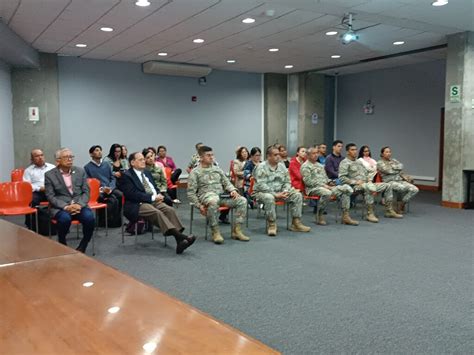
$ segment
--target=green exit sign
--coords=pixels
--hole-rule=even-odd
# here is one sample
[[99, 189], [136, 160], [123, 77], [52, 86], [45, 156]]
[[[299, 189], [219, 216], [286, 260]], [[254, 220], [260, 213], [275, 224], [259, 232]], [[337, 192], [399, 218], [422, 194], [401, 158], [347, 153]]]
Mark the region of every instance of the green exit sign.
[[462, 101], [461, 100], [461, 86], [459, 85], [451, 85], [450, 88], [450, 102], [454, 103]]

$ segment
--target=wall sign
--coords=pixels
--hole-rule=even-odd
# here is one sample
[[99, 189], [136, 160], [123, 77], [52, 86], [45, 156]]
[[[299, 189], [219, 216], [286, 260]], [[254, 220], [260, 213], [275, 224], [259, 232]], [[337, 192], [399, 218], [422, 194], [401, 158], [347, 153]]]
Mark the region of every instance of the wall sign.
[[450, 102], [455, 103], [460, 102], [461, 100], [461, 86], [459, 85], [451, 85], [450, 88]]
[[29, 107], [28, 110], [28, 118], [31, 122], [35, 123], [39, 121], [39, 111], [38, 107]]
[[313, 113], [311, 116], [311, 120], [312, 124], [316, 125], [317, 124], [318, 124], [319, 117], [317, 113]]

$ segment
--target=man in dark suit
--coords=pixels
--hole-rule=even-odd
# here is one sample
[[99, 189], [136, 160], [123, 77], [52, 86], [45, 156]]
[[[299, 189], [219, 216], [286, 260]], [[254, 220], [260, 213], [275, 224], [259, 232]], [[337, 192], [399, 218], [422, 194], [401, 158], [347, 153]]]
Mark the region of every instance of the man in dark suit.
[[68, 234], [72, 220], [79, 220], [83, 228], [83, 237], [77, 249], [84, 253], [93, 234], [95, 223], [94, 214], [88, 206], [89, 196], [89, 188], [85, 171], [81, 168], [73, 166], [73, 161], [74, 157], [71, 150], [67, 148], [61, 148], [56, 152], [56, 156], [57, 167], [49, 171], [45, 175], [45, 193], [50, 205], [50, 211], [51, 215], [57, 222], [58, 241], [66, 246], [66, 235]]
[[131, 168], [123, 174], [120, 183], [120, 188], [125, 197], [124, 214], [130, 222], [135, 223], [140, 216], [150, 221], [155, 225], [158, 226], [165, 236], [171, 235], [175, 237], [177, 245], [175, 253], [180, 254], [187, 248], [193, 244], [196, 238], [182, 234], [184, 228], [178, 218], [174, 209], [163, 202], [164, 198], [157, 187], [151, 174], [145, 170], [145, 158], [140, 152], [130, 154], [129, 159]]

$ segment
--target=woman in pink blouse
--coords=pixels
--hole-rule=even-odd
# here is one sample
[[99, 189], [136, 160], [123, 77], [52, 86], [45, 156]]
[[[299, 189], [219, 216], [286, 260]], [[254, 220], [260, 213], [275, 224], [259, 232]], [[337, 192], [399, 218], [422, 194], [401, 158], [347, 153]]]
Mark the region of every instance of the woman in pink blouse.
[[362, 162], [368, 173], [369, 181], [373, 181], [374, 178], [377, 173], [377, 162], [371, 156], [371, 152], [369, 146], [365, 145], [360, 148], [359, 152], [359, 156], [358, 160]]
[[176, 184], [176, 183], [179, 179], [180, 174], [181, 176], [182, 170], [178, 168], [177, 168], [175, 163], [171, 157], [167, 156], [167, 150], [165, 146], [161, 145], [157, 147], [157, 156], [156, 161], [160, 163], [165, 167], [168, 167], [172, 169], [171, 180], [172, 184]]

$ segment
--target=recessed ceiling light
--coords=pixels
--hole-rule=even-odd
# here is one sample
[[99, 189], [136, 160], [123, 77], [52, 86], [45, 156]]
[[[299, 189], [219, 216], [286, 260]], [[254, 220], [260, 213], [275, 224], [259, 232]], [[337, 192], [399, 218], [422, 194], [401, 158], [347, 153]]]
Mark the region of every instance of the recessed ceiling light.
[[278, 52], [279, 50], [279, 48], [271, 48], [267, 50], [270, 52]]
[[75, 46], [80, 48], [84, 48], [88, 46], [85, 44], [76, 44]]
[[112, 32], [113, 30], [113, 28], [109, 27], [101, 27], [100, 30], [104, 32]]
[[169, 54], [166, 52], [160, 52], [159, 51], [158, 56], [166, 56]]
[[231, 64], [236, 63], [236, 60], [227, 60], [227, 63]]
[[329, 36], [337, 35], [339, 33], [336, 31], [329, 31], [325, 33], [328, 37]]
[[339, 55], [331, 55], [331, 58], [336, 59], [341, 58], [341, 56]]
[[393, 42], [393, 45], [402, 45], [406, 42], [402, 41], [397, 41]]
[[83, 283], [83, 286], [87, 288], [93, 286], [94, 284], [94, 282], [89, 282], [91, 281]]
[[204, 43], [204, 39], [197, 38], [199, 39], [194, 39], [193, 42], [196, 43]]
[[135, 5], [138, 6], [142, 7], [146, 7], [150, 5], [150, 2], [147, 0], [139, 0], [135, 2]]
[[285, 65], [284, 68], [287, 69], [292, 69], [293, 67], [293, 65]]
[[448, 4], [448, 0], [437, 0], [433, 2], [432, 1], [432, 6], [439, 7], [439, 6], [443, 6]]
[[242, 20], [243, 23], [250, 24], [255, 22], [255, 19], [251, 18], [246, 18]]

